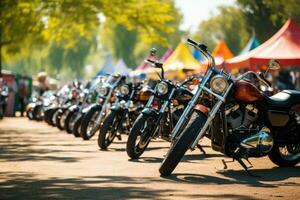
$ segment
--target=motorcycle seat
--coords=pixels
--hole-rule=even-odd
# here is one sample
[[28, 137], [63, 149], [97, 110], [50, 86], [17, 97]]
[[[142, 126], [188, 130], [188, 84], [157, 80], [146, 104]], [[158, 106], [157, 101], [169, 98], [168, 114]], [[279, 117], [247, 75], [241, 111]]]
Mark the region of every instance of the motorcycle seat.
[[300, 104], [300, 91], [292, 90], [284, 90], [270, 97], [266, 97], [266, 99], [269, 105], [275, 107], [279, 107], [286, 108], [291, 107], [291, 106], [296, 104]]

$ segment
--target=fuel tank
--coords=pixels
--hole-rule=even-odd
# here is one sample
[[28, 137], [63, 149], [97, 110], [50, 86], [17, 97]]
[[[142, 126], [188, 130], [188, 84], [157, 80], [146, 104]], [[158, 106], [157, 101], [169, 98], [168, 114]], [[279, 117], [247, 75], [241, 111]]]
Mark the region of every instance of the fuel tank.
[[235, 96], [234, 94], [236, 100], [241, 101], [247, 103], [252, 103], [262, 101], [264, 100], [264, 98], [260, 91], [251, 83], [247, 81], [241, 80], [234, 82], [235, 94]]

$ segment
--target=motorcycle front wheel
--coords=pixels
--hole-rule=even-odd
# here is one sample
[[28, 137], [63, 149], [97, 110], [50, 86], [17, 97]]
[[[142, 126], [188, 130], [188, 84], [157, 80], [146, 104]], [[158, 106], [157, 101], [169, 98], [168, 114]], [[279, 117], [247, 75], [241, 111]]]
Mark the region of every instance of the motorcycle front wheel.
[[129, 157], [133, 159], [137, 159], [143, 154], [151, 140], [151, 136], [150, 134], [152, 129], [151, 124], [154, 122], [149, 117], [142, 114], [136, 119], [136, 120], [133, 125], [131, 130], [130, 131], [127, 142], [126, 147], [126, 151]]
[[104, 120], [99, 132], [98, 139], [98, 145], [100, 149], [107, 149], [108, 146], [112, 143], [116, 136], [117, 132], [117, 127], [119, 123], [118, 115], [115, 111], [111, 111], [108, 115]]
[[77, 119], [75, 119], [74, 126], [72, 131], [75, 137], [81, 137], [80, 132], [80, 128], [83, 116], [82, 113], [78, 113], [78, 115], [79, 115]]
[[94, 128], [98, 125], [97, 124], [96, 120], [101, 111], [101, 107], [93, 107], [83, 116], [81, 126], [81, 133], [80, 131], [81, 137], [85, 140], [89, 140], [96, 132], [98, 130]]
[[74, 125], [74, 121], [76, 117], [76, 112], [74, 111], [70, 111], [72, 112], [69, 112], [67, 116], [66, 117], [66, 118], [64, 122], [64, 129], [65, 129], [67, 133], [71, 134], [72, 132], [73, 127]]
[[205, 123], [207, 118], [203, 113], [199, 112], [195, 112], [196, 117], [195, 117], [193, 121], [191, 121], [183, 131], [180, 137], [174, 141], [166, 155], [159, 169], [160, 174], [163, 176], [169, 176], [174, 170], [181, 160], [184, 155], [196, 138], [197, 135], [200, 131]]
[[61, 109], [61, 110], [58, 114], [56, 118], [56, 125], [60, 130], [64, 130], [64, 123], [67, 116], [69, 112], [69, 111], [66, 107], [65, 109]]

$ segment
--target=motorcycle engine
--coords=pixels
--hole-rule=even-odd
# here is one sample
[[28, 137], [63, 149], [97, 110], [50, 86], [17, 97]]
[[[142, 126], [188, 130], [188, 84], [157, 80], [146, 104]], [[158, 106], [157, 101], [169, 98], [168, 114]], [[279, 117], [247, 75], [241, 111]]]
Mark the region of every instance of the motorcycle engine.
[[237, 104], [226, 110], [226, 115], [227, 117], [229, 134], [230, 148], [233, 152], [243, 154], [239, 156], [256, 157], [265, 155], [272, 149], [274, 141], [269, 128], [263, 125], [257, 123], [258, 115], [258, 109], [254, 105], [250, 104], [243, 106]]

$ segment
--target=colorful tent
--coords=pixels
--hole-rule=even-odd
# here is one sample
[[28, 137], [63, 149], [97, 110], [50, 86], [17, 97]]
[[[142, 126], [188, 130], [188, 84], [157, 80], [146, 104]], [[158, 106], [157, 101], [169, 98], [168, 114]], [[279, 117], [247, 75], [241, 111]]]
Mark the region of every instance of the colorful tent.
[[166, 72], [167, 77], [171, 79], [177, 78], [178, 79], [182, 79], [186, 78], [187, 74], [186, 74], [189, 70], [189, 72], [198, 73], [203, 73], [206, 71], [206, 67], [202, 66], [193, 56], [189, 51], [187, 47], [184, 43], [181, 42], [170, 56], [164, 63], [164, 68]]
[[164, 62], [172, 55], [173, 51], [173, 50], [169, 48], [168, 50], [167, 48], [167, 50], [160, 60], [160, 62]]
[[157, 57], [155, 55], [151, 55], [151, 54], [145, 58], [142, 62], [136, 69], [135, 71], [140, 71], [142, 72], [148, 69], [149, 68], [151, 68], [151, 65], [145, 62], [144, 60], [150, 59], [151, 60], [157, 60]]
[[257, 38], [253, 35], [248, 42], [244, 48], [240, 53], [239, 55], [245, 54], [246, 53], [254, 49], [260, 45], [260, 42], [256, 39]]
[[[153, 72], [152, 67], [151, 65], [145, 62], [144, 61], [144, 60], [148, 59], [155, 60], [159, 59], [155, 56], [150, 55], [144, 59], [142, 63], [136, 68], [137, 69], [133, 71], [129, 74], [132, 76], [136, 76], [145, 77], [146, 72], [147, 73], [151, 73]], [[164, 62], [170, 57], [173, 52], [173, 50], [172, 49], [168, 49], [165, 53], [160, 60], [160, 62]]]
[[164, 67], [166, 71], [171, 70], [171, 71], [176, 70], [193, 70], [199, 72], [204, 72], [206, 69], [202, 66], [200, 64], [193, 56], [189, 51], [187, 47], [184, 43], [181, 42], [177, 47], [169, 58], [165, 61], [164, 66]]
[[282, 67], [293, 66], [300, 66], [300, 28], [293, 20], [289, 19], [279, 31], [268, 40], [255, 49], [247, 53], [225, 61], [225, 67], [229, 70], [236, 68], [248, 68], [255, 69], [259, 66], [266, 65], [270, 59], [275, 59], [279, 62]]
[[230, 50], [224, 40], [220, 40], [219, 42], [213, 51], [212, 54], [215, 57], [215, 61], [216, 65], [220, 65], [226, 60], [234, 57], [233, 53]]
[[123, 59], [119, 59], [115, 67], [116, 72], [122, 75], [129, 75], [129, 72], [132, 71], [128, 68]]
[[115, 71], [115, 67], [113, 63], [112, 57], [109, 53], [105, 58], [105, 60], [100, 70], [96, 75], [97, 76], [99, 76], [109, 74], [115, 73], [116, 69]]

